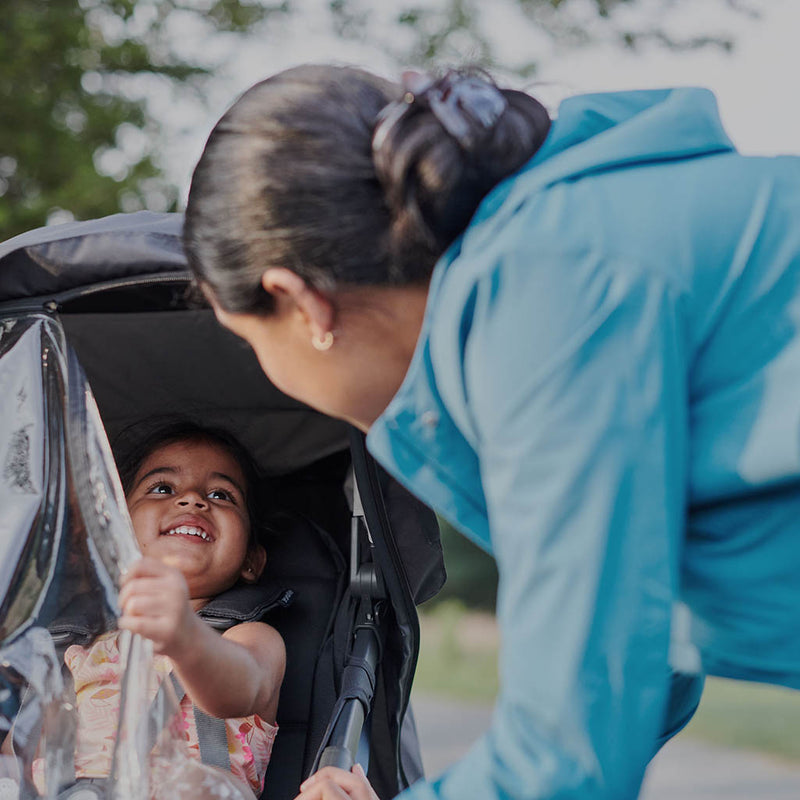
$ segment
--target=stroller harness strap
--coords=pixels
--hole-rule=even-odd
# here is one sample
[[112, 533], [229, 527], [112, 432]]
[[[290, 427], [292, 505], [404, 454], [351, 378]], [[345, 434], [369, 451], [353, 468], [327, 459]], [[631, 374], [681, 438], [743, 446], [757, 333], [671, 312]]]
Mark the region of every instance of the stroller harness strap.
[[199, 611], [198, 615], [209, 625], [219, 631], [224, 631], [238, 624], [245, 622], [260, 621], [268, 612], [281, 608], [287, 608], [294, 600], [295, 592], [283, 586], [263, 583], [254, 585], [238, 585], [216, 597]]
[[368, 659], [350, 656], [343, 671], [342, 682], [342, 687], [340, 691], [340, 699], [344, 700], [351, 699], [358, 699], [365, 708], [365, 714], [370, 711], [375, 690], [376, 676], [375, 665]]
[[[208, 715], [196, 705], [192, 704], [198, 740], [202, 762], [207, 765], [223, 768], [227, 773], [231, 771], [225, 720]], [[187, 693], [174, 673], [170, 673], [170, 678], [179, 703]]]

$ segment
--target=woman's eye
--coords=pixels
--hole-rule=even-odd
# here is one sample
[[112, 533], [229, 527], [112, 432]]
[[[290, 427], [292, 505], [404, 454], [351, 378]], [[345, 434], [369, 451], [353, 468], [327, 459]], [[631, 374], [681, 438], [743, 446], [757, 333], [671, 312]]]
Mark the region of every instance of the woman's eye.
[[214, 489], [207, 494], [210, 499], [220, 500], [224, 500], [230, 502], [235, 502], [235, 498], [229, 491], [221, 489]]

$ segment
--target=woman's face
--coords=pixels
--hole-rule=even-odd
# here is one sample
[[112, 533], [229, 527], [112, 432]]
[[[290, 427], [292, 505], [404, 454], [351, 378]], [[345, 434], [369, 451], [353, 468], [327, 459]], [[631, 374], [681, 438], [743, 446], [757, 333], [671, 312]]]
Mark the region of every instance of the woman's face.
[[141, 464], [128, 497], [128, 506], [137, 540], [143, 554], [157, 558], [179, 569], [186, 577], [191, 599], [209, 599], [230, 587], [241, 577], [247, 579], [248, 561], [250, 529], [244, 473], [234, 456], [220, 444], [205, 440], [189, 440], [166, 444], [155, 449]]
[[265, 316], [246, 313], [232, 313], [215, 308], [217, 319], [225, 327], [248, 343], [254, 352], [262, 369], [276, 387], [285, 393], [327, 413], [339, 416], [343, 409], [333, 401], [338, 392], [338, 376], [328, 369], [329, 362], [336, 359], [336, 353], [316, 351], [311, 343], [311, 336], [303, 325], [297, 324], [294, 318], [276, 314]]
[[[266, 315], [225, 311], [208, 295], [219, 322], [251, 346], [264, 372], [275, 386], [285, 393], [328, 415], [346, 420], [365, 431], [383, 411], [403, 381], [415, 347], [424, 311], [427, 291], [419, 288], [394, 288], [352, 291], [346, 302], [339, 297], [336, 304], [308, 287], [294, 275], [286, 280], [287, 292], [276, 292], [276, 312]], [[329, 331], [333, 336], [332, 346], [321, 351], [314, 347], [314, 340], [322, 339]], [[283, 276], [287, 271], [273, 270]]]

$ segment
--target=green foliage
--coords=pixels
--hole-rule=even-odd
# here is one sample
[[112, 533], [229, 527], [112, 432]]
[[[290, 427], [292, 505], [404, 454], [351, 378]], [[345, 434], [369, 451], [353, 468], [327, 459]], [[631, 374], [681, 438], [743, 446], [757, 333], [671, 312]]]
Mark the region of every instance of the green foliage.
[[468, 540], [445, 521], [440, 518], [439, 523], [447, 573], [447, 580], [442, 590], [431, 603], [436, 603], [453, 599], [472, 609], [494, 610], [498, 580], [497, 568], [494, 559]]
[[[800, 761], [800, 693], [782, 687], [709, 677], [697, 712], [680, 736], [711, 742], [719, 745], [761, 752], [792, 761]], [[474, 702], [492, 702], [499, 688], [498, 663], [499, 639], [487, 615], [470, 612], [459, 602], [452, 599], [432, 607], [428, 606], [421, 616], [421, 649], [415, 677], [415, 689]]]
[[[536, 62], [508, 64], [500, 45], [491, 39], [493, 15], [486, 0], [443, 0], [437, 3], [399, 3], [395, 15], [395, 24], [410, 33], [412, 44], [405, 51], [396, 53], [399, 61], [420, 65], [469, 62], [491, 69], [503, 69], [529, 78], [536, 70]], [[733, 42], [726, 36], [713, 33], [681, 37], [671, 34], [657, 22], [644, 29], [632, 28], [629, 23], [617, 22], [618, 12], [626, 6], [636, 5], [636, 0], [594, 0], [596, 22], [602, 22], [602, 26], [591, 23], [578, 7], [584, 5], [570, 0], [507, 0], [506, 6], [516, 6], [521, 16], [520, 23], [544, 34], [554, 41], [577, 46], [604, 39], [624, 48], [635, 48], [652, 40], [670, 49], [693, 49], [710, 46], [730, 50]], [[351, 17], [359, 0], [332, 0], [340, 14], [348, 10]], [[750, 7], [741, 7], [736, 0], [725, 0], [727, 6], [755, 17], [758, 12]], [[689, 0], [663, 0], [661, 10], [666, 13], [670, 8], [688, 5]]]
[[[80, 218], [91, 218], [119, 210], [153, 206], [164, 210], [174, 207], [178, 192], [163, 179], [152, 151], [159, 127], [150, 119], [143, 95], [134, 90], [134, 81], [143, 78], [196, 87], [210, 66], [185, 60], [174, 53], [167, 38], [167, 22], [178, 13], [203, 17], [213, 30], [243, 32], [272, 11], [286, 10], [287, 2], [271, 7], [254, 0], [209, 0], [183, 3], [173, 0], [6, 0], [0, 18], [0, 193], [0, 240], [43, 223], [61, 208]], [[121, 152], [122, 139], [139, 133], [149, 143], [133, 158]]]
[[487, 617], [468, 613], [459, 601], [451, 599], [430, 608], [421, 617], [421, 647], [414, 681], [415, 689], [457, 698], [461, 700], [491, 702], [496, 696], [499, 684], [497, 661], [497, 637], [482, 637], [481, 632], [492, 624]]
[[426, 64], [443, 59], [449, 60], [457, 53], [466, 54], [473, 63], [489, 66], [495, 63], [492, 49], [481, 28], [475, 3], [470, 0], [447, 0], [445, 7], [440, 9], [424, 9], [416, 7], [408, 7], [397, 14], [396, 20], [399, 25], [411, 28], [414, 34], [414, 43], [409, 54], [411, 63]]
[[[151, 116], [145, 99], [155, 88], [198, 92], [218, 65], [207, 61], [201, 43], [193, 49], [201, 55], [191, 58], [179, 54], [182, 31], [190, 26], [196, 39], [198, 25], [208, 33], [246, 34], [271, 15], [300, 15], [309, 9], [299, 0], [5, 0], [0, 21], [0, 240], [57, 217], [60, 209], [80, 219], [136, 208], [174, 209], [178, 190], [163, 177], [159, 158], [161, 126]], [[331, 35], [347, 40], [364, 41], [389, 54], [398, 65], [429, 65], [467, 62], [528, 77], [536, 71], [536, 62], [508, 64], [491, 23], [496, 2], [515, 10], [524, 24], [557, 40], [578, 44], [610, 35], [619, 45], [632, 47], [649, 38], [671, 47], [730, 46], [722, 37], [703, 35], [677, 42], [658, 28], [644, 31], [615, 26], [616, 12], [638, 0], [594, 0], [594, 21], [573, 12], [584, 4], [570, 0], [409, 0], [382, 5], [363, 0], [328, 0], [326, 6]], [[661, 0], [662, 11], [689, 4], [691, 0]], [[748, 0], [720, 0], [754, 15]]]
[[800, 740], [796, 734], [800, 729], [800, 693], [780, 687], [760, 684], [753, 684], [721, 679], [708, 679], [698, 711], [685, 730], [685, 735], [709, 741], [725, 746], [756, 750], [800, 762]]

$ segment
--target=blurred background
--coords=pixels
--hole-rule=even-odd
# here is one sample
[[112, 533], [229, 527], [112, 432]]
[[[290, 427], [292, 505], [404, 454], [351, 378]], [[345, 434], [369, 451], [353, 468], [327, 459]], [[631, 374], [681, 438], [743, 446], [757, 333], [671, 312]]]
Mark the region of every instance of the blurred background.
[[403, 67], [476, 63], [487, 67], [505, 82], [535, 92], [552, 110], [568, 94], [603, 89], [695, 84], [715, 89], [726, 125], [740, 148], [750, 153], [800, 152], [800, 120], [796, 85], [800, 56], [795, 40], [800, 26], [800, 4], [795, 0], [391, 0], [3, 0], [0, 25], [0, 240], [39, 225], [139, 209], [179, 210], [187, 194], [191, 172], [212, 125], [241, 90], [281, 68], [309, 61], [359, 64], [392, 78]]
[[[212, 125], [242, 90], [277, 70], [307, 61], [357, 64], [393, 78], [404, 68], [470, 63], [486, 66], [502, 81], [536, 94], [554, 112], [563, 97], [585, 91], [677, 85], [705, 85], [716, 91], [725, 125], [741, 150], [755, 154], [800, 153], [799, 49], [800, 2], [793, 0], [344, 0], [4, 0], [0, 25], [0, 241], [32, 227], [141, 209], [181, 210], [194, 166]], [[422, 611], [423, 643], [416, 694], [429, 768], [434, 772], [461, 753], [489, 720], [490, 705], [497, 688], [498, 635], [492, 614], [497, 575], [492, 561], [443, 524], [449, 581], [443, 594]], [[800, 797], [800, 696], [779, 689], [710, 680], [698, 715], [662, 762], [657, 762], [647, 798]]]

